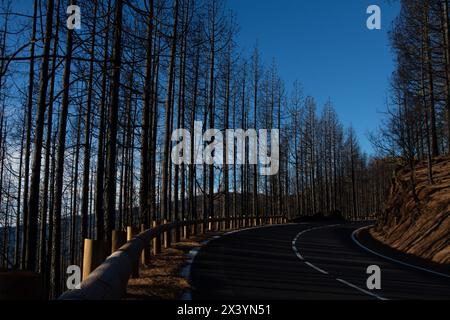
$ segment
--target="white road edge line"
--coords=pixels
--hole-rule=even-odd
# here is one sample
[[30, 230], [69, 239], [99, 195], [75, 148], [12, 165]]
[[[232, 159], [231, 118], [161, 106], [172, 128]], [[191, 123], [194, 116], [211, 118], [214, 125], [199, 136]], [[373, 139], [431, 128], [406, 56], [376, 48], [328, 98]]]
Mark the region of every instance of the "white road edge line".
[[[198, 247], [193, 249], [189, 252], [188, 257], [189, 257], [186, 263], [186, 266], [182, 269], [181, 273], [181, 277], [190, 281], [192, 265], [196, 257], [200, 251], [200, 247]], [[183, 293], [183, 294], [181, 298], [181, 301], [192, 301], [192, 292], [190, 288]], [[203, 246], [209, 243], [211, 241], [209, 240], [205, 241], [200, 244]]]
[[370, 295], [375, 297], [380, 300], [386, 301], [390, 300], [388, 299], [370, 292], [355, 285], [342, 279], [338, 278], [336, 278], [336, 280], [342, 283], [359, 291], [368, 295]]
[[[292, 248], [297, 257], [307, 265], [310, 267], [323, 274], [330, 275], [329, 272], [326, 271], [305, 260], [305, 259], [300, 253], [296, 245], [297, 242], [301, 236], [309, 232], [318, 230], [340, 226], [339, 224], [335, 224], [337, 225], [332, 225], [313, 228], [305, 230], [299, 233], [292, 242]], [[368, 291], [357, 286], [340, 278], [336, 278], [335, 280], [341, 283], [359, 291], [363, 293], [384, 301], [389, 300], [389, 299], [383, 297]]]
[[317, 267], [309, 262], [306, 262], [305, 260], [305, 264], [309, 266], [319, 272], [326, 275], [328, 275], [330, 274], [326, 271]]
[[352, 236], [352, 240], [360, 247], [365, 250], [375, 255], [395, 263], [412, 268], [418, 270], [434, 274], [435, 275], [441, 276], [443, 277], [450, 278], [450, 275], [445, 274], [431, 270], [421, 267], [404, 262], [398, 260], [390, 257], [388, 257], [380, 253], [374, 251], [368, 248], [358, 241], [356, 236], [360, 231], [373, 227], [373, 225], [370, 226], [361, 228], [353, 232]]
[[[195, 248], [190, 251], [188, 255], [188, 259], [180, 274], [181, 274], [181, 277], [191, 282], [191, 269], [196, 257], [203, 247], [213, 241], [227, 236], [246, 231], [267, 228], [284, 226], [293, 225], [291, 224], [283, 224], [281, 225], [268, 225], [255, 227], [251, 227], [239, 230], [234, 230], [223, 234], [219, 236], [214, 236], [210, 239], [202, 242], [200, 247]], [[180, 301], [192, 301], [192, 293], [191, 289], [187, 289], [183, 294]]]

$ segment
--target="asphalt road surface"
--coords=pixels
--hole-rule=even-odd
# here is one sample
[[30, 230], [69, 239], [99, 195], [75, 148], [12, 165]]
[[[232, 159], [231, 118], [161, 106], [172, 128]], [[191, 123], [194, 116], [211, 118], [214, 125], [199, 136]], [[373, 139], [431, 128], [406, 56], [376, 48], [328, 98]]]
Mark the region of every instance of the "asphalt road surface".
[[[354, 231], [368, 224], [363, 223], [335, 225], [313, 223], [259, 228], [230, 234], [209, 243], [197, 254], [191, 267], [192, 300], [368, 300], [377, 299], [381, 300], [432, 299], [445, 300], [450, 299], [450, 277], [420, 270], [392, 261], [368, 251], [357, 244], [352, 238]], [[367, 288], [367, 268], [372, 265], [381, 267], [381, 279], [382, 289], [373, 291]], [[388, 253], [376, 252], [383, 255]]]

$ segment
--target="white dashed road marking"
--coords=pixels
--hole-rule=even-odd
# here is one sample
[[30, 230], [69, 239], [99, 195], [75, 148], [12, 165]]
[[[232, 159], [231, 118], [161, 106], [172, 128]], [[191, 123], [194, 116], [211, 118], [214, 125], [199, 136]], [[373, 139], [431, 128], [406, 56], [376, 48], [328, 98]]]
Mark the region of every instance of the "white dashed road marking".
[[[329, 276], [329, 272], [326, 271], [305, 260], [303, 256], [299, 251], [296, 245], [297, 242], [301, 236], [309, 232], [329, 228], [336, 227], [340, 225], [329, 225], [331, 226], [318, 227], [305, 230], [299, 233], [292, 242], [292, 248], [297, 257], [307, 265], [312, 268], [321, 273]], [[349, 282], [339, 278], [334, 279], [343, 284], [359, 291], [365, 294], [376, 298], [380, 300], [389, 300], [385, 298], [373, 293], [359, 287]]]

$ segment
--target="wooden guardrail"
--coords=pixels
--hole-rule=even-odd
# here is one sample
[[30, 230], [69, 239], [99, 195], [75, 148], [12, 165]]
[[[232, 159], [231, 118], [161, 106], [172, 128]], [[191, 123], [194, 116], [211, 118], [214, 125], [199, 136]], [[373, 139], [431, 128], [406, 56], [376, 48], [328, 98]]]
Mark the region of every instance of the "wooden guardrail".
[[282, 216], [277, 216], [273, 217], [243, 217], [221, 218], [212, 218], [207, 220], [185, 221], [174, 223], [165, 223], [158, 225], [154, 224], [153, 228], [144, 231], [134, 237], [130, 237], [131, 227], [128, 231], [128, 242], [111, 255], [92, 272], [89, 269], [92, 262], [92, 246], [85, 246], [85, 253], [83, 269], [83, 281], [80, 289], [65, 292], [58, 300], [118, 300], [124, 297], [129, 280], [131, 276], [138, 277], [139, 266], [149, 258], [148, 253], [151, 249], [154, 255], [160, 253], [162, 247], [168, 247], [172, 241], [178, 240], [176, 235], [173, 240], [170, 234], [174, 232], [177, 236], [183, 234], [185, 239], [189, 235], [194, 235], [191, 228], [195, 226], [196, 234], [204, 234], [211, 231], [230, 230], [236, 230], [266, 225], [283, 224], [287, 222], [286, 218]]

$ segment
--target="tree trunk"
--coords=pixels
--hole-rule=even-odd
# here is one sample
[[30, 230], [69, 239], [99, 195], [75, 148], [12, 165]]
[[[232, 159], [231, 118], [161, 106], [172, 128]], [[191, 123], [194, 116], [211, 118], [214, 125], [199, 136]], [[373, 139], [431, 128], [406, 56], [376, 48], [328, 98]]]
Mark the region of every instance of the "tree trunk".
[[[84, 146], [83, 173], [82, 192], [81, 215], [81, 252], [83, 252], [84, 246], [84, 241], [88, 236], [89, 199], [90, 180], [91, 152], [91, 146], [90, 142], [91, 132], [91, 122], [93, 98], [93, 85], [95, 66], [95, 49], [96, 43], [97, 19], [98, 1], [95, 1], [93, 12], [94, 22], [93, 20], [92, 35], [92, 40], [90, 48], [90, 53], [89, 74], [87, 86], [88, 94], [86, 108], [84, 138]], [[83, 262], [81, 259], [81, 266]]]
[[116, 183], [117, 169], [116, 165], [117, 149], [117, 142], [118, 120], [120, 83], [121, 79], [122, 46], [123, 0], [117, 0], [115, 4], [115, 12], [114, 35], [112, 61], [112, 75], [110, 92], [111, 93], [108, 122], [108, 140], [106, 158], [106, 172], [105, 205], [104, 207], [106, 215], [105, 227], [107, 252], [111, 251], [112, 232], [115, 228], [116, 200]]
[[108, 73], [109, 44], [110, 26], [111, 0], [108, 0], [107, 13], [107, 22], [104, 35], [105, 39], [104, 46], [104, 52], [103, 57], [104, 61], [102, 67], [102, 77], [101, 92], [99, 112], [100, 116], [97, 157], [96, 188], [95, 212], [96, 216], [96, 240], [105, 240], [104, 201], [104, 191], [105, 161], [104, 149], [105, 143], [106, 117], [106, 112]]
[[171, 134], [170, 130], [171, 126], [171, 116], [173, 108], [173, 94], [176, 52], [177, 48], [178, 15], [179, 0], [175, 0], [174, 13], [174, 20], [172, 36], [169, 69], [167, 98], [165, 108], [165, 127], [164, 146], [162, 168], [161, 206], [161, 214], [164, 215], [165, 219], [170, 219], [170, 212], [168, 212], [170, 198], [168, 200], [168, 187], [170, 183], [168, 179], [169, 174], [170, 154], [169, 146], [170, 147]]
[[[36, 37], [37, 11], [38, 1], [34, 0], [34, 7], [31, 42], [30, 53], [31, 60], [30, 61], [28, 94], [27, 99], [26, 128], [25, 155], [25, 169], [24, 182], [23, 205], [23, 225], [22, 232], [23, 234], [22, 239], [23, 243], [22, 250], [22, 259], [21, 257], [22, 268], [27, 268], [27, 254], [29, 231], [28, 232], [29, 224], [28, 196], [29, 188], [29, 172], [31, 149], [31, 138], [32, 124], [34, 80], [35, 53]], [[47, 39], [48, 45], [50, 45], [50, 38]]]
[[[68, 111], [70, 100], [70, 83], [73, 45], [73, 30], [68, 29], [67, 33], [66, 48], [66, 59], [63, 77], [63, 81], [62, 85], [63, 91], [59, 120], [57, 153], [56, 155], [55, 186], [54, 205], [53, 236], [52, 263], [52, 272], [51, 276], [53, 288], [52, 289], [52, 297], [56, 298], [61, 292], [61, 266], [62, 262], [61, 257], [61, 216], [62, 208], [63, 186], [66, 138], [66, 134]], [[75, 0], [71, 0], [71, 4], [75, 5]]]
[[140, 215], [146, 228], [150, 227], [150, 195], [149, 178], [150, 162], [149, 151], [151, 130], [150, 123], [151, 119], [150, 112], [152, 93], [152, 86], [153, 76], [152, 72], [153, 62], [152, 50], [153, 46], [153, 30], [154, 8], [153, 0], [150, 0], [150, 11], [147, 20], [148, 27], [147, 38], [146, 67], [143, 101], [141, 139], [141, 149], [140, 188], [139, 199]]
[[[38, 238], [38, 224], [39, 202], [39, 192], [41, 164], [41, 159], [43, 139], [44, 118], [45, 114], [49, 74], [50, 47], [52, 34], [53, 24], [54, 0], [47, 1], [47, 8], [46, 17], [47, 17], [42, 57], [40, 81], [35, 130], [35, 137], [33, 150], [33, 159], [30, 190], [30, 194], [27, 207], [29, 211], [28, 216], [28, 226], [26, 244], [26, 260], [27, 270], [35, 272], [37, 263], [36, 259], [37, 253], [36, 247]], [[27, 175], [26, 170], [24, 175]]]
[[424, 0], [424, 27], [425, 49], [425, 57], [428, 80], [428, 88], [430, 115], [430, 127], [432, 156], [435, 157], [439, 156], [439, 150], [437, 134], [436, 117], [435, 99], [434, 86], [434, 82], [432, 54], [431, 42], [429, 28], [429, 0]]

